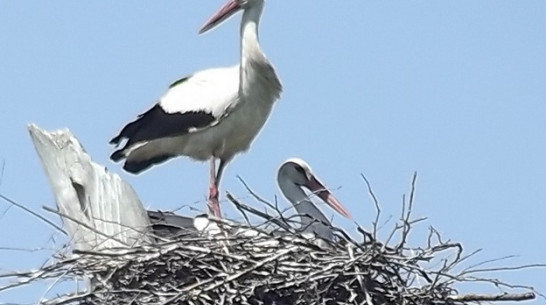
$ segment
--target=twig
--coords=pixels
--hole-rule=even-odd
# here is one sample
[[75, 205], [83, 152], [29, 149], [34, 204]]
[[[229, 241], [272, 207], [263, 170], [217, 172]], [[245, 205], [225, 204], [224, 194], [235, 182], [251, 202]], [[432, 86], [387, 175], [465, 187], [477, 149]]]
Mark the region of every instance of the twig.
[[20, 204], [13, 200], [1, 194], [0, 193], [0, 198], [13, 205], [27, 212], [42, 221], [46, 223], [65, 235], [68, 236], [68, 234], [61, 228], [49, 220], [35, 212], [21, 204]]
[[452, 301], [459, 302], [472, 302], [495, 301], [522, 301], [535, 299], [535, 294], [531, 292], [527, 292], [529, 293], [513, 294], [508, 293], [495, 295], [479, 294], [469, 294], [454, 296], [450, 296], [448, 299]]
[[373, 233], [372, 231], [374, 241], [377, 240], [377, 236], [378, 230], [377, 228], [381, 213], [381, 209], [379, 203], [379, 202], [371, 186], [371, 184], [367, 178], [364, 174], [361, 174], [361, 177], [364, 181], [367, 187], [368, 193], [372, 199], [373, 202], [376, 210], [376, 216], [374, 221], [373, 222]]
[[114, 237], [99, 231], [92, 227], [68, 215], [49, 207], [43, 205], [43, 209], [48, 212], [56, 214], [63, 218], [71, 221], [90, 230], [91, 231], [108, 239], [114, 240], [115, 241], [121, 244], [125, 244], [124, 242]]

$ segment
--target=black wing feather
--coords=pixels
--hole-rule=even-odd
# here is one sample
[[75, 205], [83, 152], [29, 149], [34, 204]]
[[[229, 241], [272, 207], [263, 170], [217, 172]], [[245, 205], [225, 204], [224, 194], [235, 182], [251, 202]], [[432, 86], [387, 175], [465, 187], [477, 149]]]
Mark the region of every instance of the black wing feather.
[[123, 138], [129, 139], [126, 146], [139, 142], [148, 141], [168, 137], [177, 136], [185, 134], [192, 128], [201, 128], [205, 127], [214, 121], [215, 117], [210, 113], [204, 111], [180, 113], [167, 113], [157, 104], [146, 112], [138, 116], [137, 120], [133, 121], [125, 126], [118, 135], [111, 140], [109, 144], [119, 144]]
[[[126, 125], [117, 136], [110, 141], [110, 144], [118, 145], [123, 139], [127, 139], [127, 143], [120, 149], [115, 151], [111, 156], [112, 161], [119, 161], [125, 157], [124, 151], [132, 145], [141, 142], [187, 134], [191, 128], [202, 128], [208, 126], [217, 119], [210, 113], [204, 111], [180, 113], [166, 113], [158, 103], [156, 105], [144, 113], [138, 116], [136, 120]], [[143, 170], [149, 166], [135, 164], [126, 169], [131, 172], [138, 172]], [[154, 163], [161, 163], [173, 156], [167, 155], [157, 157]]]

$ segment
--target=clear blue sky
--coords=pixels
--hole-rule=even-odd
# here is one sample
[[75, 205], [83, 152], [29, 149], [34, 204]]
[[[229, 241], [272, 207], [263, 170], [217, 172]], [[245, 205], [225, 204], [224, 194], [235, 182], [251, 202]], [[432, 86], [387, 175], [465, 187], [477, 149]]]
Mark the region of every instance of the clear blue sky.
[[[249, 152], [236, 158], [226, 170], [222, 187], [245, 199], [249, 196], [235, 176], [242, 176], [256, 192], [269, 199], [279, 195], [275, 181], [277, 167], [288, 157], [298, 156], [307, 160], [330, 187], [341, 187], [334, 192], [364, 227], [370, 228], [375, 211], [359, 175], [363, 173], [370, 179], [387, 215], [398, 215], [402, 194], [408, 191], [413, 170], [419, 174], [415, 215], [430, 217], [414, 237], [414, 245], [424, 241], [426, 226], [433, 225], [447, 238], [462, 242], [469, 252], [483, 247], [483, 251], [473, 262], [517, 254], [517, 258], [499, 264], [546, 263], [546, 42], [546, 1], [322, 1], [268, 1], [261, 27], [261, 44], [282, 78], [285, 90], [268, 123]], [[208, 165], [181, 158], [138, 176], [127, 175], [107, 158], [113, 149], [107, 143], [123, 125], [150, 106], [175, 79], [203, 68], [234, 64], [239, 61], [238, 16], [211, 33], [196, 35], [200, 26], [224, 1], [0, 1], [0, 160], [5, 162], [0, 192], [38, 211], [42, 205], [54, 205], [53, 196], [25, 128], [30, 121], [48, 129], [68, 127], [77, 135], [93, 158], [131, 183], [147, 206], [156, 209], [173, 209], [187, 204], [203, 210], [208, 187]], [[52, 247], [48, 240], [54, 230], [26, 214], [0, 201], [0, 246], [24, 248]], [[23, 269], [39, 265], [50, 252], [29, 253], [0, 250], [0, 269]], [[546, 269], [497, 274], [491, 276], [546, 291]], [[45, 286], [0, 295], [0, 302], [35, 302], [45, 290]], [[336, 215], [335, 221], [351, 231], [352, 225]], [[527, 304], [543, 304], [543, 299]]]

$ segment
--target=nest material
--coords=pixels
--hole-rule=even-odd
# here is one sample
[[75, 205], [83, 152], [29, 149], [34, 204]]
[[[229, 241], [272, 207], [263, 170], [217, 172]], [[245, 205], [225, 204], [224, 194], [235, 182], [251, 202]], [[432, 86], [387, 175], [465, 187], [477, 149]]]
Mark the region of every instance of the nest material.
[[[418, 262], [430, 260], [429, 254], [424, 251], [410, 257], [377, 243], [358, 245], [346, 240], [329, 246], [317, 246], [317, 240], [303, 238], [294, 234], [279, 237], [263, 234], [257, 237], [235, 236], [227, 238], [223, 236], [193, 238], [183, 233], [177, 240], [165, 242], [154, 247], [93, 253], [80, 253], [74, 264], [75, 269], [93, 277], [94, 287], [92, 292], [72, 299], [70, 303], [103, 304], [426, 304], [449, 303], [457, 293], [450, 285], [421, 269]], [[419, 287], [412, 283], [427, 283]]]
[[[212, 236], [208, 234], [182, 231], [174, 238], [155, 237], [156, 243], [132, 249], [112, 249], [93, 252], [74, 251], [68, 258], [61, 258], [37, 271], [16, 274], [24, 283], [53, 278], [90, 278], [89, 290], [61, 296], [42, 302], [47, 305], [74, 304], [113, 305], [136, 304], [142, 305], [177, 304], [207, 305], [212, 304], [333, 304], [398, 305], [475, 304], [483, 301], [526, 300], [535, 298], [532, 288], [508, 285], [495, 279], [480, 278], [475, 275], [478, 270], [463, 269], [459, 266], [466, 259], [461, 244], [442, 241], [437, 231], [431, 228], [426, 244], [420, 247], [409, 247], [407, 240], [413, 225], [423, 219], [411, 219], [412, 195], [408, 205], [404, 204], [402, 216], [383, 244], [377, 240], [379, 211], [371, 233], [358, 228], [362, 240], [357, 241], [340, 229], [334, 228], [337, 240], [331, 243], [301, 235], [279, 211], [279, 216], [273, 217], [256, 210], [228, 196], [239, 210], [263, 218], [263, 222], [283, 229], [284, 234], [261, 230], [262, 226], [249, 226], [219, 221], [218, 225], [226, 232]], [[465, 295], [459, 294], [455, 287], [460, 283], [480, 281], [504, 288], [527, 288], [525, 293], [503, 293], [496, 295], [471, 294]]]
[[[468, 270], [455, 274], [453, 270], [462, 260], [462, 247], [456, 243], [442, 242], [437, 232], [431, 228], [427, 246], [409, 249], [406, 245], [408, 226], [397, 226], [392, 233], [400, 232], [401, 240], [391, 247], [375, 241], [374, 234], [358, 228], [364, 239], [359, 244], [340, 229], [335, 229], [338, 240], [334, 243], [307, 237], [289, 228], [282, 235], [265, 233], [258, 228], [243, 227], [220, 221], [218, 225], [226, 231], [253, 232], [227, 236], [222, 233], [213, 236], [191, 232], [182, 232], [173, 240], [158, 238], [158, 244], [137, 248], [112, 250], [96, 252], [76, 252], [75, 256], [59, 263], [51, 269], [71, 275], [85, 276], [92, 279], [92, 288], [89, 292], [59, 297], [46, 304], [193, 304], [365, 304], [370, 305], [391, 304], [395, 305], [416, 304], [468, 304], [484, 301], [533, 299], [534, 293], [489, 295], [460, 295], [453, 286], [468, 279]], [[440, 264], [430, 264], [439, 259]]]

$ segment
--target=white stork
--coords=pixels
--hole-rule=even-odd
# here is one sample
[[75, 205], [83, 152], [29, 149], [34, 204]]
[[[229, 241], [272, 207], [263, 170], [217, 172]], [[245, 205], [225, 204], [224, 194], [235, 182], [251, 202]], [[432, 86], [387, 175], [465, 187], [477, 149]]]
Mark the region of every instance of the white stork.
[[[304, 234], [308, 233], [316, 237], [331, 241], [333, 240], [334, 233], [331, 227], [330, 221], [310, 199], [303, 189], [304, 187], [325, 202], [337, 212], [346, 217], [351, 218], [350, 214], [315, 175], [308, 164], [304, 160], [297, 158], [291, 158], [284, 162], [278, 170], [277, 180], [280, 190], [287, 199], [294, 207], [301, 219], [299, 231]], [[217, 225], [206, 218], [206, 215], [199, 215], [194, 218], [175, 215], [170, 213], [154, 212], [148, 211], [149, 216], [156, 232], [162, 236], [166, 235], [159, 229], [171, 229], [166, 233], [174, 235], [179, 231], [194, 231], [203, 232], [213, 235], [221, 232]], [[241, 232], [230, 232], [234, 234], [254, 235], [244, 228]]]
[[[230, 0], [202, 27], [199, 33], [203, 33], [212, 29], [240, 10], [244, 11], [240, 28], [241, 42], [241, 63], [232, 67], [208, 69], [183, 78], [171, 84], [167, 91], [153, 107], [125, 126], [118, 135], [111, 140], [111, 144], [119, 145], [126, 138], [126, 144], [111, 155], [111, 159], [116, 162], [125, 159], [123, 168], [129, 172], [137, 174], [153, 166], [178, 156], [186, 156], [199, 161], [210, 160], [210, 177], [209, 212], [221, 219], [221, 212], [218, 200], [218, 187], [226, 164], [238, 153], [246, 151], [267, 120], [274, 103], [279, 97], [282, 90], [282, 86], [272, 66], [260, 48], [258, 37], [258, 28], [265, 0]], [[216, 159], [220, 164], [216, 171]]]
[[316, 236], [331, 241], [334, 235], [330, 222], [316, 205], [310, 200], [310, 196], [306, 194], [303, 188], [305, 188], [318, 197], [340, 214], [350, 219], [351, 217], [349, 213], [316, 176], [309, 165], [303, 160], [299, 158], [292, 158], [285, 161], [278, 170], [277, 180], [279, 188], [283, 194], [294, 206], [301, 219], [301, 231], [304, 233], [312, 233]]

